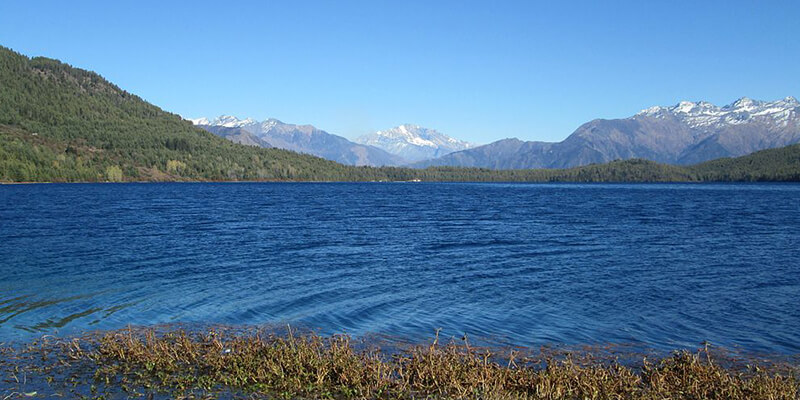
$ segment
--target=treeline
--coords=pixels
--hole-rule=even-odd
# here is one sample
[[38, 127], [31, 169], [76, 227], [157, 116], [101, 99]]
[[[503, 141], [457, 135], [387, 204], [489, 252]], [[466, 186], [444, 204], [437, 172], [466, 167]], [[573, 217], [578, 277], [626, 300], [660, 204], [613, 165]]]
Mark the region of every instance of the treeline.
[[309, 180], [364, 179], [361, 171], [319, 158], [277, 149], [264, 149], [234, 144], [194, 126], [177, 115], [166, 112], [115, 86], [95, 73], [75, 68], [55, 60], [40, 58], [30, 59], [5, 48], [0, 48], [0, 165], [0, 179], [7, 181], [82, 181], [129, 180], [282, 180], [286, 179]]
[[166, 112], [119, 88], [95, 73], [73, 67], [55, 60], [39, 57], [32, 59], [0, 46], [0, 181], [15, 182], [25, 181], [48, 182], [224, 180], [371, 181], [447, 181], [608, 182], [725, 181], [800, 180], [800, 149], [796, 146], [760, 152], [743, 158], [718, 160], [690, 167], [665, 165], [643, 160], [628, 160], [561, 170], [495, 170], [471, 168], [437, 167], [427, 169], [351, 167], [316, 157], [278, 149], [267, 149], [236, 144], [195, 127], [177, 115]]
[[795, 182], [800, 181], [800, 144], [778, 148], [759, 151], [745, 156], [734, 158], [725, 158], [713, 160], [686, 168], [691, 172], [692, 179], [700, 181], [772, 181]]

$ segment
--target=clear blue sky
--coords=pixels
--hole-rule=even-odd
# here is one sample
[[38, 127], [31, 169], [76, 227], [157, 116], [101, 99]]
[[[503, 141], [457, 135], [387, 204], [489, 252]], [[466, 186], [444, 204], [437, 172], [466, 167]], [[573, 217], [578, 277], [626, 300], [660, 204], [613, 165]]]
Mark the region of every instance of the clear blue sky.
[[126, 89], [167, 110], [191, 117], [225, 114], [262, 119], [273, 117], [292, 123], [309, 123], [346, 138], [408, 122], [420, 124], [466, 140], [485, 143], [510, 136], [528, 140], [562, 140], [582, 123], [592, 119], [626, 117], [652, 105], [670, 105], [682, 100], [706, 100], [722, 106], [742, 96], [767, 100], [800, 95], [800, 1], [541, 1], [302, 1], [183, 1], [67, 1], [1, 0], [0, 5], [0, 44], [25, 54], [49, 56], [97, 72]]

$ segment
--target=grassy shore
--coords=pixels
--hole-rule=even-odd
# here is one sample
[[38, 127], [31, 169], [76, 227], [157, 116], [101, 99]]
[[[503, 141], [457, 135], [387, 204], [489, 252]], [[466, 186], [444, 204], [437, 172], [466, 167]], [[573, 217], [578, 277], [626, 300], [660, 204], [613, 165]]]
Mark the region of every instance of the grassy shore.
[[548, 352], [524, 353], [520, 350], [475, 348], [465, 340], [441, 342], [437, 336], [431, 343], [388, 350], [344, 336], [321, 337], [313, 334], [250, 332], [211, 330], [190, 333], [180, 330], [129, 329], [64, 340], [48, 336], [23, 348], [5, 348], [0, 355], [0, 369], [4, 383], [0, 388], [0, 399], [47, 397], [54, 395], [70, 398], [249, 398], [416, 399], [420, 398], [459, 399], [798, 399], [800, 386], [795, 367], [790, 365], [762, 367], [716, 359], [707, 348], [692, 352], [683, 351], [653, 359], [643, 357], [634, 362], [596, 356], [590, 352]]

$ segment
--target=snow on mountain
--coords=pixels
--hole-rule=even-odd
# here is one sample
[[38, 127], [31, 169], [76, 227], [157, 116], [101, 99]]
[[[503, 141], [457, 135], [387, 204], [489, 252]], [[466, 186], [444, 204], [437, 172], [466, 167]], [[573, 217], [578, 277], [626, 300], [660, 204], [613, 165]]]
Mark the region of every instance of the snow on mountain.
[[721, 107], [702, 101], [696, 102], [682, 101], [675, 106], [667, 107], [652, 107], [641, 111], [637, 116], [647, 116], [657, 118], [664, 118], [668, 116], [676, 117], [693, 128], [702, 129], [710, 129], [717, 128], [727, 125], [738, 125], [756, 121], [779, 126], [786, 126], [792, 118], [796, 116], [800, 102], [792, 96], [769, 102], [755, 100], [743, 97], [728, 105]]
[[193, 125], [211, 125], [211, 121], [204, 117], [200, 117], [202, 118], [190, 119], [188, 119], [189, 121], [193, 123]]
[[288, 124], [272, 118], [263, 121], [259, 121], [249, 118], [243, 120], [233, 116], [223, 115], [212, 120], [205, 118], [189, 119], [195, 124], [210, 132], [228, 139], [237, 143], [267, 147], [272, 147], [310, 154], [345, 164], [381, 166], [386, 165], [399, 165], [405, 162], [402, 158], [375, 147], [354, 143], [340, 136], [334, 135], [310, 125], [302, 125]]
[[596, 119], [585, 123], [563, 141], [556, 143], [528, 142], [508, 139], [447, 155], [443, 157], [413, 164], [418, 167], [438, 165], [505, 169], [528, 168], [562, 168], [605, 162], [617, 159], [643, 158], [664, 163], [687, 165], [723, 157], [736, 157], [760, 150], [800, 143], [800, 103], [793, 96], [773, 101], [758, 101], [744, 97], [728, 105], [720, 107], [704, 101], [694, 102], [684, 101], [672, 106], [648, 108], [629, 118], [617, 119]]
[[196, 119], [189, 119], [196, 125], [202, 125], [219, 126], [231, 128], [235, 128], [248, 126], [252, 126], [258, 124], [258, 122], [250, 118], [242, 120], [234, 116], [226, 115], [222, 115], [212, 120], [204, 117]]
[[[238, 126], [254, 134], [255, 138], [239, 135], [236, 140], [266, 142], [272, 146], [306, 152], [359, 165], [396, 165], [402, 161], [387, 159], [387, 156], [402, 158], [416, 166], [445, 165], [496, 168], [559, 168], [605, 162], [617, 159], [643, 158], [659, 162], [686, 165], [722, 157], [736, 157], [764, 149], [780, 147], [800, 142], [800, 103], [794, 96], [772, 101], [761, 101], [743, 97], [730, 104], [721, 107], [705, 101], [683, 101], [671, 106], [658, 106], [645, 109], [631, 117], [619, 119], [597, 119], [585, 123], [563, 141], [558, 143], [524, 142], [517, 140], [505, 140], [479, 147], [450, 137], [434, 130], [408, 124], [362, 136], [355, 141], [374, 151], [372, 157], [362, 158], [341, 155], [352, 153], [345, 145], [356, 146], [353, 142], [343, 142], [340, 147], [318, 139], [313, 146], [307, 137], [319, 131], [308, 125], [299, 126], [284, 124], [276, 120], [259, 122], [222, 116], [209, 123], [229, 126]], [[338, 153], [322, 153], [325, 148], [342, 148]], [[383, 157], [374, 152], [380, 151]]]
[[355, 142], [380, 148], [390, 153], [401, 157], [412, 162], [439, 157], [453, 152], [473, 148], [473, 144], [450, 137], [435, 130], [412, 124], [405, 124], [386, 130], [379, 131], [359, 137]]

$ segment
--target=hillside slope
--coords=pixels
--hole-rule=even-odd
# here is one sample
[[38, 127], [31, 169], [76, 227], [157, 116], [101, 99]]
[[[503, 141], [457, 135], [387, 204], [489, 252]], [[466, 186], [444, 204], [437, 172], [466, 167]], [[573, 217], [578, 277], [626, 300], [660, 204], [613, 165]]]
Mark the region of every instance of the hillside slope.
[[800, 103], [793, 96], [769, 102], [744, 98], [721, 108], [707, 102], [682, 102], [670, 107], [651, 107], [629, 118], [617, 119], [597, 119], [583, 124], [563, 141], [557, 143], [525, 142], [514, 139], [507, 139], [415, 164], [418, 168], [439, 165], [502, 169], [513, 168], [565, 168], [620, 159], [642, 158], [662, 163], [689, 165], [722, 157], [736, 157], [760, 150], [785, 146], [800, 142]]
[[746, 181], [800, 181], [800, 145], [762, 151], [743, 157], [717, 160], [688, 167], [669, 165], [638, 159], [611, 162], [566, 169], [520, 169], [498, 170], [476, 168], [436, 167], [424, 169], [355, 167], [285, 150], [256, 147], [246, 141], [254, 139], [234, 130], [227, 133], [241, 136], [241, 145], [198, 128], [174, 114], [168, 113], [117, 87], [95, 73], [75, 68], [55, 60], [39, 57], [31, 59], [0, 46], [0, 182], [55, 182], [236, 180], [395, 181], [420, 180], [424, 181], [591, 182]]
[[703, 181], [771, 181], [800, 182], [800, 144], [759, 151], [748, 155], [734, 158], [722, 158], [694, 165], [687, 168], [694, 180]]
[[276, 149], [263, 149], [235, 144], [193, 126], [176, 115], [166, 112], [119, 88], [95, 73], [73, 67], [55, 60], [41, 57], [29, 58], [0, 46], [0, 154], [0, 181], [76, 181], [143, 180], [343, 179], [360, 172], [320, 158]]

